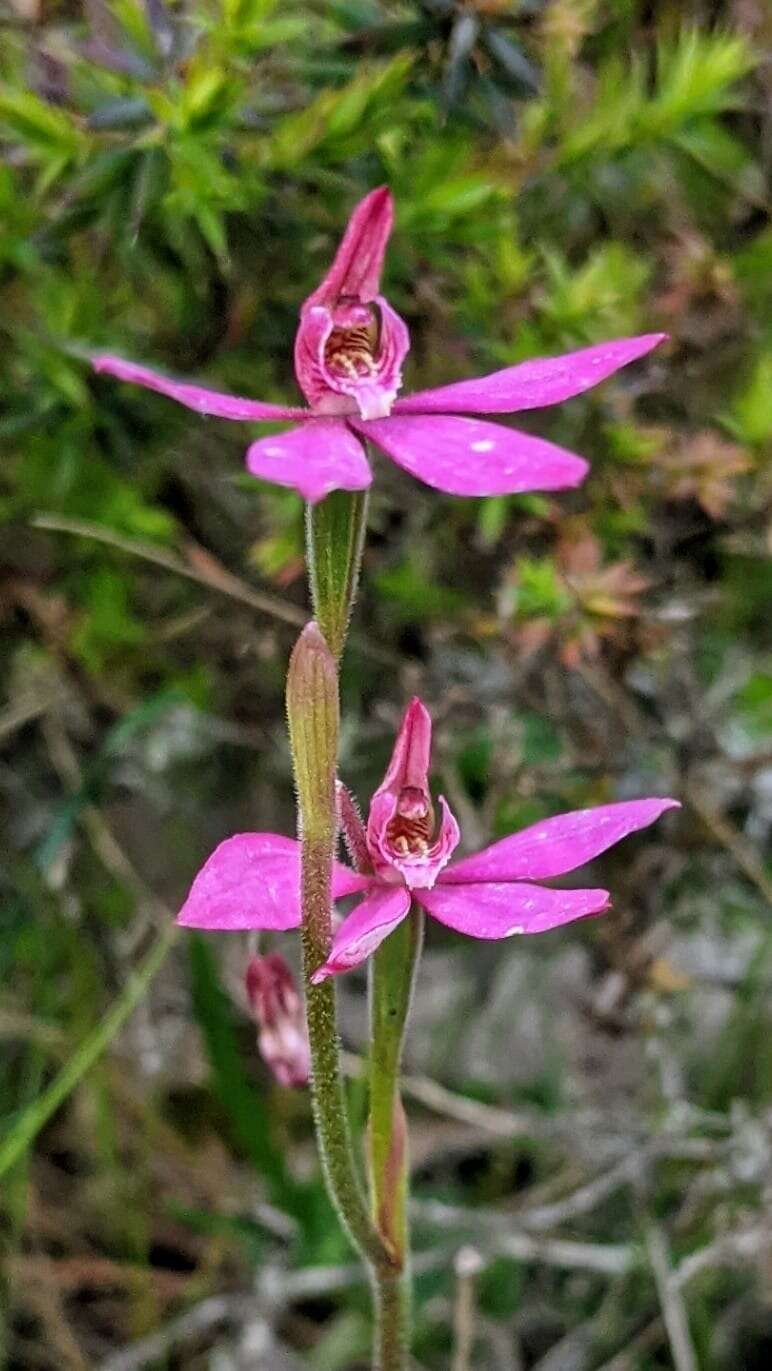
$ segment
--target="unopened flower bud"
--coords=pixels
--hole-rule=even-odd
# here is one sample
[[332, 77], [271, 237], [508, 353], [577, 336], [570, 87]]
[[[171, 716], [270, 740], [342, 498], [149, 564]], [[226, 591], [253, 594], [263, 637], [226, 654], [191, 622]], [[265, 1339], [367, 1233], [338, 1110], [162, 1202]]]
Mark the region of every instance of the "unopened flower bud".
[[276, 953], [253, 957], [248, 964], [246, 974], [246, 989], [251, 1011], [258, 1025], [258, 1047], [264, 1060], [282, 1086], [302, 1086], [308, 1083], [310, 1071], [310, 1053], [302, 1001], [295, 985], [291, 970], [283, 957]]
[[304, 836], [312, 838], [328, 834], [335, 824], [335, 801], [334, 794], [338, 736], [338, 692], [336, 663], [316, 623], [311, 621], [302, 632], [291, 654], [286, 687], [286, 698], [290, 737], [298, 796], [301, 825]]

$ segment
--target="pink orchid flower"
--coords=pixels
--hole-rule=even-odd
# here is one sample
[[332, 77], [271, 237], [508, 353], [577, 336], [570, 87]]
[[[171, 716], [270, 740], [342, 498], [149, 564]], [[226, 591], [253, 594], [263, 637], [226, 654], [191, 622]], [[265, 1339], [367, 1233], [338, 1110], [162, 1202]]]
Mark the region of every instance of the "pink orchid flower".
[[383, 263], [393, 220], [393, 201], [388, 187], [379, 187], [364, 198], [354, 210], [329, 273], [301, 308], [295, 351], [296, 377], [311, 408], [284, 406], [229, 395], [170, 378], [112, 355], [95, 356], [94, 369], [161, 393], [198, 413], [241, 421], [296, 421], [299, 426], [254, 442], [247, 451], [246, 466], [255, 477], [296, 489], [308, 502], [317, 502], [335, 489], [360, 490], [371, 485], [372, 475], [362, 440], [368, 440], [408, 472], [434, 489], [461, 496], [486, 496], [536, 490], [549, 491], [578, 486], [589, 468], [582, 458], [543, 439], [465, 415], [512, 413], [554, 405], [586, 391], [624, 366], [645, 355], [667, 336], [663, 332], [615, 340], [556, 357], [530, 360], [484, 376], [399, 398], [401, 367], [410, 344], [407, 326], [378, 291]]
[[[675, 799], [653, 798], [610, 804], [551, 817], [449, 865], [460, 838], [459, 826], [444, 798], [439, 800], [440, 816], [436, 824], [428, 783], [432, 722], [422, 702], [415, 698], [406, 710], [384, 780], [372, 799], [366, 827], [362, 827], [350, 798], [342, 815], [350, 846], [364, 870], [354, 871], [342, 863], [334, 863], [332, 899], [359, 893], [363, 898], [337, 929], [327, 961], [312, 974], [314, 984], [359, 965], [408, 916], [413, 901], [445, 926], [477, 939], [492, 939], [543, 932], [585, 916], [598, 914], [609, 908], [610, 896], [606, 889], [555, 889], [539, 884], [579, 868], [632, 832], [645, 828], [668, 809], [681, 807]], [[177, 920], [182, 925], [207, 930], [290, 929], [300, 925], [300, 847], [296, 841], [270, 833], [238, 834], [219, 845], [197, 876]]]

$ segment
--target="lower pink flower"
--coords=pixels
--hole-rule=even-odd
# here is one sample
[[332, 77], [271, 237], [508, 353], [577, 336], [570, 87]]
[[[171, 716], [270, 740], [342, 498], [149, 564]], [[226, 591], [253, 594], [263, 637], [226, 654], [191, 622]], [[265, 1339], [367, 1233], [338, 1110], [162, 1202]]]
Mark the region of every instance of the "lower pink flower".
[[[651, 798], [610, 804], [551, 817], [456, 862], [449, 861], [461, 837], [458, 824], [445, 800], [439, 797], [440, 818], [437, 824], [428, 785], [432, 721], [420, 700], [414, 699], [405, 712], [385, 779], [373, 797], [366, 828], [353, 836], [352, 850], [367, 854], [369, 870], [355, 872], [340, 862], [334, 865], [332, 899], [360, 893], [360, 902], [337, 929], [328, 958], [311, 976], [314, 984], [361, 964], [410, 912], [413, 900], [446, 927], [480, 940], [543, 932], [610, 907], [610, 895], [604, 888], [556, 889], [540, 884], [583, 866], [631, 833], [647, 827], [669, 809], [681, 807], [673, 798]], [[285, 929], [299, 926], [301, 920], [299, 843], [273, 834], [238, 834], [219, 845], [197, 876], [177, 920], [182, 925], [209, 930]], [[347, 825], [358, 824], [355, 807], [348, 805], [344, 817]]]

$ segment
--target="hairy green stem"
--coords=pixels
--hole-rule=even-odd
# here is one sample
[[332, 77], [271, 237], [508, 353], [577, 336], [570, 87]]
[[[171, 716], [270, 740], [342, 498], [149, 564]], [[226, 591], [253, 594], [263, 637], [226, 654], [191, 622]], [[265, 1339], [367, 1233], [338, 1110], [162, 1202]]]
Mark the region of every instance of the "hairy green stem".
[[363, 1192], [351, 1141], [340, 1060], [334, 978], [314, 987], [309, 978], [328, 957], [331, 940], [332, 871], [338, 827], [335, 793], [339, 700], [336, 662], [341, 658], [358, 582], [366, 522], [367, 494], [337, 491], [307, 513], [307, 557], [316, 624], [305, 630], [295, 650], [288, 677], [287, 701], [300, 816], [301, 852], [302, 936], [307, 1017], [312, 1064], [312, 1097], [318, 1145], [327, 1185], [342, 1223], [369, 1269], [375, 1304], [374, 1371], [406, 1371], [409, 1352], [410, 1296], [407, 1214], [407, 1145], [405, 1121], [398, 1086], [402, 1045], [422, 936], [422, 915], [410, 916], [376, 953], [371, 969], [371, 1057], [369, 1150], [370, 1172], [370, 1208]]
[[356, 596], [367, 520], [368, 491], [350, 492], [337, 490], [317, 504], [307, 506], [306, 533], [308, 570], [315, 617], [334, 656], [339, 659], [342, 654], [354, 601]]
[[310, 975], [327, 957], [330, 944], [330, 896], [332, 845], [325, 839], [304, 840], [302, 851], [302, 893], [304, 916], [301, 932], [306, 993], [306, 1010], [312, 1065], [312, 1100], [318, 1148], [328, 1189], [343, 1226], [358, 1251], [372, 1265], [383, 1265], [383, 1245], [369, 1214], [365, 1196], [354, 1158], [341, 1066], [334, 981], [329, 979], [317, 987], [310, 984]]
[[370, 962], [370, 1098], [369, 1149], [372, 1215], [377, 1228], [398, 1270], [376, 1272], [376, 1371], [404, 1371], [409, 1345], [411, 1291], [410, 1287], [407, 1207], [409, 1174], [407, 1128], [399, 1090], [399, 1080], [403, 1043], [423, 937], [423, 914], [415, 909], [377, 950]]
[[409, 1269], [406, 1265], [404, 1270], [398, 1273], [383, 1272], [377, 1275], [374, 1282], [375, 1320], [375, 1334], [373, 1371], [407, 1371], [410, 1346], [410, 1284]]
[[399, 1094], [399, 1075], [405, 1030], [422, 938], [422, 913], [414, 910], [375, 951], [370, 963], [370, 1100], [369, 1145], [373, 1217], [399, 1263], [405, 1254], [407, 1232], [405, 1210], [406, 1152], [404, 1123]]
[[337, 830], [335, 787], [339, 715], [337, 670], [334, 659], [315, 622], [305, 628], [292, 653], [287, 680], [287, 711], [298, 800], [301, 861], [302, 940], [307, 1017], [312, 1066], [311, 1087], [318, 1145], [328, 1188], [344, 1227], [356, 1247], [370, 1263], [384, 1262], [384, 1247], [371, 1220], [353, 1152], [348, 1121], [337, 1028], [334, 984], [328, 981], [314, 987], [309, 978], [327, 958], [331, 944], [332, 896], [332, 872]]

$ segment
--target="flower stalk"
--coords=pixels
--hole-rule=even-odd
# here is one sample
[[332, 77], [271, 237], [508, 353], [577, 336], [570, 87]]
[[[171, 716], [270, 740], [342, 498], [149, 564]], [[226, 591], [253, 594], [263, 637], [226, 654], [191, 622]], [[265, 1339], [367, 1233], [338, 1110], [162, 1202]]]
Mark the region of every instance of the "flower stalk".
[[397, 1266], [404, 1267], [407, 1254], [406, 1192], [408, 1171], [405, 1121], [399, 1093], [399, 1076], [405, 1032], [423, 936], [423, 920], [419, 911], [411, 918], [404, 920], [377, 950], [370, 962], [370, 1099], [369, 1144], [372, 1210], [375, 1223]]
[[292, 656], [286, 696], [300, 812], [302, 939], [315, 1120], [321, 1158], [329, 1190], [343, 1223], [369, 1267], [375, 1307], [374, 1371], [405, 1371], [409, 1349], [410, 1305], [407, 1212], [407, 1131], [398, 1082], [404, 1034], [422, 938], [422, 919], [404, 921], [379, 949], [373, 962], [370, 983], [371, 1047], [369, 1146], [370, 1211], [360, 1186], [347, 1123], [336, 1019], [334, 980], [315, 981], [315, 972], [328, 961], [331, 945], [332, 871], [339, 820], [343, 820], [350, 843], [355, 836], [355, 866], [363, 871], [369, 866], [363, 829], [350, 794], [335, 781], [339, 700], [336, 661], [340, 660], [357, 587], [366, 519], [366, 494], [337, 491], [307, 512], [307, 558], [317, 624], [306, 629]]
[[301, 934], [308, 1033], [311, 1058], [311, 1088], [317, 1140], [328, 1189], [343, 1226], [355, 1247], [371, 1266], [384, 1263], [384, 1247], [369, 1214], [352, 1147], [340, 1057], [334, 986], [328, 982], [313, 986], [310, 976], [329, 954], [331, 935], [333, 861], [337, 830], [335, 787], [339, 717], [338, 686], [336, 664], [316, 624], [311, 622], [301, 634], [290, 659], [286, 695], [291, 747], [297, 789], [301, 848]]
[[409, 1162], [407, 1125], [399, 1089], [399, 1078], [405, 1033], [423, 938], [423, 916], [419, 913], [401, 923], [378, 949], [370, 962], [370, 1089], [369, 1152], [372, 1215], [378, 1230], [393, 1259], [395, 1270], [382, 1272], [376, 1284], [376, 1365], [380, 1371], [402, 1371], [409, 1353], [411, 1304], [410, 1258], [407, 1207], [409, 1184]]
[[352, 609], [357, 592], [367, 518], [368, 492], [333, 491], [324, 501], [306, 506], [307, 563], [315, 618], [333, 655], [339, 660], [342, 654]]

